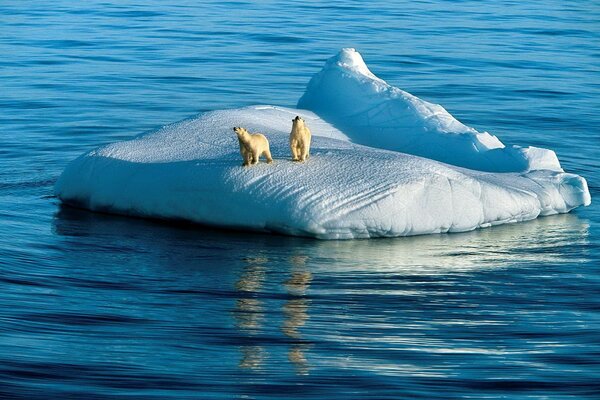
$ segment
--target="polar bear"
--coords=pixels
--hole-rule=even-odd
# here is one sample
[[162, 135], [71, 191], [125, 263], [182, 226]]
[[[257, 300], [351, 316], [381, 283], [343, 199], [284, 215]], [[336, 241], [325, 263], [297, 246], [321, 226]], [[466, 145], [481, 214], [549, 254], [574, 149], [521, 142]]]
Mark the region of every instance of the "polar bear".
[[290, 136], [290, 147], [293, 161], [305, 161], [309, 156], [311, 137], [311, 133], [304, 120], [298, 116], [297, 116], [292, 120], [293, 124]]
[[234, 127], [233, 129], [237, 136], [239, 141], [240, 150], [243, 160], [243, 166], [248, 166], [252, 164], [258, 164], [260, 155], [264, 155], [268, 163], [272, 163], [273, 160], [271, 156], [268, 139], [264, 135], [259, 133], [251, 134], [245, 129], [241, 127]]

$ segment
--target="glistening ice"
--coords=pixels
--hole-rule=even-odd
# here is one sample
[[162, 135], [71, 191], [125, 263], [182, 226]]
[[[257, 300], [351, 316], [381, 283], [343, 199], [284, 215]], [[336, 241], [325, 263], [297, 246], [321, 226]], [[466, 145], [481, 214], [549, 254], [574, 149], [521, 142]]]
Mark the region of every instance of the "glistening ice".
[[[55, 186], [56, 195], [65, 203], [97, 211], [166, 219], [181, 219], [214, 226], [257, 230], [330, 239], [389, 237], [445, 232], [459, 232], [498, 224], [530, 220], [542, 215], [565, 213], [578, 206], [590, 204], [591, 198], [584, 178], [563, 171], [554, 151], [532, 147], [507, 147], [492, 134], [479, 132], [459, 122], [440, 106], [426, 102], [379, 79], [368, 70], [359, 53], [352, 49], [342, 49], [310, 82], [296, 109], [272, 106], [255, 106], [236, 109], [211, 111], [127, 141], [109, 144], [81, 156], [68, 165]], [[269, 138], [274, 163], [242, 168], [237, 139], [231, 130], [235, 126], [242, 126], [253, 132], [262, 132]], [[306, 163], [292, 163], [288, 143], [291, 121], [297, 114], [303, 117], [313, 133], [311, 156]]]

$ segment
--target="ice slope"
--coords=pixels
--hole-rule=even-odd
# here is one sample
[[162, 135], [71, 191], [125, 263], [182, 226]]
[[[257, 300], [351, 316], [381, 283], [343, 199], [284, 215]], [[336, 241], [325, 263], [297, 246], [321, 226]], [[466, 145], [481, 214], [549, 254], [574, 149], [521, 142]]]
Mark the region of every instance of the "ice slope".
[[[490, 152], [503, 150], [500, 142], [491, 135], [478, 133], [455, 120], [439, 106], [426, 103], [406, 93], [415, 108], [406, 115], [397, 110], [396, 93], [405, 93], [390, 87], [370, 74], [363, 64], [353, 63], [356, 74], [346, 77], [346, 68], [337, 64], [347, 56], [356, 61], [360, 56], [352, 50], [343, 50], [311, 83], [300, 104], [326, 114], [337, 128], [310, 111], [270, 106], [258, 106], [209, 112], [127, 141], [106, 145], [81, 156], [69, 164], [55, 185], [56, 195], [65, 203], [94, 210], [146, 217], [186, 220], [211, 225], [308, 236], [325, 239], [340, 239], [403, 236], [441, 232], [457, 232], [498, 224], [533, 219], [540, 215], [563, 213], [591, 201], [585, 178], [562, 172], [553, 152], [541, 149], [515, 150], [527, 164], [522, 171], [507, 173], [477, 171], [378, 147], [393, 147], [395, 136], [399, 148], [403, 146], [405, 135], [417, 137], [412, 128], [438, 145], [448, 146], [474, 162], [488, 162]], [[267, 134], [275, 163], [243, 168], [233, 125]], [[289, 132], [295, 115], [302, 115], [313, 132], [311, 158], [305, 163], [291, 163], [288, 142]], [[386, 110], [387, 118], [395, 119], [407, 131], [391, 131], [385, 117], [374, 115], [368, 123], [355, 111], [356, 119], [362, 128], [342, 125], [336, 115], [348, 115], [348, 109], [369, 103]], [[354, 101], [326, 102], [327, 91], [333, 90], [355, 96]], [[359, 95], [357, 89], [374, 82], [380, 90]], [[503, 164], [497, 170], [517, 169]], [[436, 113], [420, 111], [422, 106]], [[329, 82], [321, 87], [316, 82]]]
[[305, 93], [298, 103], [298, 107], [311, 110], [346, 133], [352, 141], [374, 147], [403, 152], [473, 169], [494, 172], [517, 172], [537, 169], [562, 170], [554, 151], [532, 147], [522, 148], [517, 146], [507, 147], [496, 137], [486, 132], [481, 133], [459, 122], [440, 105], [426, 102], [411, 94], [390, 85], [370, 72], [359, 53], [348, 47], [328, 60], [324, 68], [311, 79]]

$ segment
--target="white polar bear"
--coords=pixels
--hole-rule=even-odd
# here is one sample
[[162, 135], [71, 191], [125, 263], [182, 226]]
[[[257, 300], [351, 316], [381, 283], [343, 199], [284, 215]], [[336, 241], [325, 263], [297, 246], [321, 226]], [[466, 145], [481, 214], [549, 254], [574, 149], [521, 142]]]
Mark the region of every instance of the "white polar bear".
[[240, 150], [243, 160], [243, 166], [248, 166], [252, 164], [258, 164], [260, 155], [264, 155], [268, 163], [272, 163], [273, 160], [271, 156], [268, 139], [264, 135], [259, 133], [251, 134], [245, 129], [241, 127], [234, 127], [233, 129], [237, 136], [239, 141]]
[[292, 120], [293, 124], [290, 136], [290, 147], [293, 161], [305, 161], [309, 157], [311, 137], [311, 133], [304, 120], [298, 116], [297, 116]]

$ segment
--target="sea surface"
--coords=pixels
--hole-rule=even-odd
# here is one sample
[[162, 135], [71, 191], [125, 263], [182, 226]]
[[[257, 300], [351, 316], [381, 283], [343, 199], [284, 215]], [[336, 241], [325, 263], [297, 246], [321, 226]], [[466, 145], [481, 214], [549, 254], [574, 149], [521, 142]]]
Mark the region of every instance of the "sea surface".
[[[175, 1], [30, 1], [0, 1], [0, 399], [233, 399], [385, 399], [600, 399], [600, 207], [600, 5], [599, 1], [378, 1]], [[587, 178], [594, 204], [568, 214], [466, 233], [379, 240], [328, 241], [215, 230], [92, 213], [61, 206], [53, 194], [53, 184], [68, 162], [96, 146], [127, 138], [207, 110], [258, 104], [295, 105], [312, 75], [342, 47], [356, 47], [376, 75], [426, 100], [443, 105], [463, 123], [494, 134], [506, 143], [554, 148], [566, 170]]]

